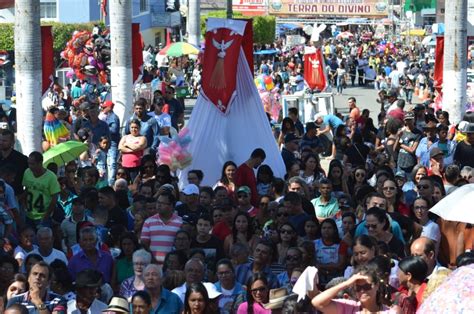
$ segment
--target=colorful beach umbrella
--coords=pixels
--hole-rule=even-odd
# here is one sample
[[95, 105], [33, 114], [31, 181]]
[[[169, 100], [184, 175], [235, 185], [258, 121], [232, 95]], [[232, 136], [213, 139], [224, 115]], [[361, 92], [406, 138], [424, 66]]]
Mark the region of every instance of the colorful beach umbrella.
[[354, 37], [354, 35], [350, 32], [347, 31], [340, 33], [337, 35], [337, 39], [349, 39]]
[[417, 312], [418, 314], [455, 313], [472, 313], [474, 308], [474, 264], [470, 264], [459, 268], [449, 275], [439, 287], [430, 295], [425, 299]]
[[45, 167], [49, 164], [54, 162], [59, 166], [65, 165], [69, 162], [78, 158], [80, 154], [84, 152], [88, 149], [88, 145], [78, 141], [68, 141], [59, 144], [53, 147], [46, 151], [43, 155], [43, 166]]
[[164, 54], [171, 57], [179, 57], [185, 55], [196, 55], [200, 53], [199, 49], [192, 45], [188, 43], [184, 42], [177, 42], [167, 46], [160, 51], [159, 54], [163, 55]]
[[69, 134], [69, 131], [65, 125], [60, 122], [52, 113], [48, 112], [46, 115], [43, 129], [46, 140], [53, 146], [54, 146], [58, 143], [60, 138], [67, 138]]

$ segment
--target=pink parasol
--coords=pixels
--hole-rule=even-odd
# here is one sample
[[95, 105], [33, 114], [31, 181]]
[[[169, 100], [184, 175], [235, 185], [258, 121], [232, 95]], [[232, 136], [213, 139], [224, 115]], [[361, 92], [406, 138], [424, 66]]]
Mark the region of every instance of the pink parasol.
[[417, 312], [418, 314], [449, 313], [471, 313], [474, 308], [474, 264], [461, 267], [456, 270], [424, 301]]

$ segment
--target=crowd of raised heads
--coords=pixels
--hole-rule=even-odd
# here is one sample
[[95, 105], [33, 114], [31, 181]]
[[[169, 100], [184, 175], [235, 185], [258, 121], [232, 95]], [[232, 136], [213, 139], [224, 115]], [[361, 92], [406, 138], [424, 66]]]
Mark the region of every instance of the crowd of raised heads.
[[[68, 129], [68, 135], [56, 142], [45, 137], [44, 148], [49, 149], [66, 140], [76, 140], [86, 144], [88, 149], [70, 162], [45, 160], [41, 152], [33, 152], [27, 156], [15, 149], [15, 119], [0, 134], [0, 306], [5, 313], [318, 313], [380, 312], [415, 313], [454, 270], [474, 263], [474, 233], [471, 224], [447, 221], [431, 213], [430, 209], [461, 186], [474, 183], [474, 114], [466, 111], [460, 123], [452, 124], [447, 112], [436, 108], [431, 98], [412, 106], [406, 80], [417, 77], [413, 86], [434, 91], [430, 80], [431, 64], [417, 64], [421, 50], [401, 47], [395, 52], [376, 53], [369, 43], [344, 45], [336, 41], [328, 41], [322, 46], [329, 65], [328, 71], [335, 86], [349, 72], [348, 82], [357, 76], [359, 85], [375, 84], [380, 90], [371, 101], [381, 104], [377, 121], [372, 120], [369, 110], [354, 97], [347, 98], [348, 114], [316, 114], [313, 120], [303, 124], [296, 108], [290, 108], [274, 136], [286, 168], [285, 177], [278, 177], [266, 162], [268, 153], [259, 148], [249, 152], [245, 162], [230, 160], [218, 166], [222, 176], [212, 182], [201, 169], [190, 169], [181, 182], [168, 165], [156, 162], [160, 141], [184, 125], [184, 107], [171, 84], [155, 92], [151, 102], [141, 98], [134, 102], [132, 117], [121, 124], [110, 101], [101, 101], [90, 93], [87, 81], [61, 90], [63, 105], [71, 107], [71, 113], [63, 107], [49, 108], [49, 112]], [[284, 50], [281, 55], [257, 66], [285, 84], [284, 69], [301, 69], [302, 55]], [[317, 268], [312, 287], [301, 301], [292, 289], [310, 265]], [[362, 62], [350, 63], [352, 59], [366, 61], [384, 80], [368, 75]]]

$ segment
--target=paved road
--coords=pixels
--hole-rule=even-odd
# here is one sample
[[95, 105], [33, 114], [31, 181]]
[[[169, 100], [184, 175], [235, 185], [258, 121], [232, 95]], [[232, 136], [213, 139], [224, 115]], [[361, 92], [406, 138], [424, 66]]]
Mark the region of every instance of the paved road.
[[[343, 91], [342, 95], [335, 95], [335, 106], [336, 110], [344, 115], [348, 113], [347, 98], [352, 96], [356, 97], [358, 105], [360, 109], [370, 109], [370, 115], [373, 119], [375, 124], [377, 124], [377, 115], [379, 112], [380, 105], [375, 101], [377, 94], [376, 90], [372, 88], [365, 88], [355, 86], [357, 87], [349, 87]], [[188, 121], [195, 103], [196, 99], [186, 99], [185, 103], [186, 107], [185, 114], [186, 121]]]
[[[360, 87], [354, 86], [356, 87], [349, 87], [343, 91], [342, 95], [335, 95], [335, 109], [344, 115], [347, 115], [349, 111], [348, 107], [347, 102], [348, 97], [355, 97], [357, 101], [358, 106], [361, 110], [364, 109], [370, 109], [370, 115], [373, 120], [376, 127], [378, 123], [377, 118], [378, 112], [379, 114], [380, 105], [376, 102], [377, 92], [375, 89], [371, 88]], [[195, 103], [197, 99], [186, 99], [185, 103], [186, 107], [185, 114], [185, 120], [188, 121]], [[329, 165], [330, 160], [324, 159], [320, 161], [322, 166], [327, 173]]]

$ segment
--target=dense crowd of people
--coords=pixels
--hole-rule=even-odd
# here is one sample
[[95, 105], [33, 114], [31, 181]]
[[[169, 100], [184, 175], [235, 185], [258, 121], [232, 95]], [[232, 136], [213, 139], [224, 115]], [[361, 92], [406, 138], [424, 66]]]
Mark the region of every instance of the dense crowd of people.
[[[175, 97], [176, 74], [181, 72], [157, 66], [158, 80], [167, 83], [154, 91], [152, 102], [139, 98], [133, 103], [134, 114], [122, 124], [114, 112], [114, 103], [100, 99], [91, 84], [79, 81], [64, 89], [56, 83], [51, 92], [59, 97], [47, 114], [66, 126], [68, 134], [54, 141], [44, 137], [44, 151], [65, 140], [76, 140], [87, 144], [89, 149], [67, 164], [44, 163], [43, 153], [33, 152], [26, 156], [15, 149], [15, 119], [6, 119], [8, 127], [0, 131], [0, 307], [6, 313], [315, 313], [356, 313], [369, 312], [392, 313], [414, 313], [450, 272], [459, 267], [474, 263], [474, 232], [470, 224], [446, 221], [428, 212], [435, 204], [462, 185], [474, 183], [474, 113], [468, 111], [458, 125], [450, 124], [448, 112], [434, 109], [433, 69], [420, 46], [385, 45], [381, 50], [379, 42], [340, 41], [333, 39], [322, 43], [330, 83], [341, 94], [347, 85], [372, 86], [378, 90], [375, 100], [381, 105], [376, 124], [368, 110], [359, 106], [355, 97], [348, 97], [348, 116], [315, 114], [314, 120], [303, 125], [295, 108], [290, 108], [275, 139], [286, 167], [285, 178], [275, 177], [263, 149], [255, 149], [241, 165], [230, 160], [223, 164], [221, 177], [212, 187], [201, 184], [206, 174], [199, 169], [189, 170], [185, 182], [180, 182], [168, 165], [156, 163], [159, 142], [184, 126], [184, 104]], [[277, 86], [289, 93], [304, 91], [303, 51], [287, 49], [276, 42], [277, 56], [256, 62], [256, 72], [269, 72]], [[300, 301], [293, 292], [293, 287], [309, 265], [318, 269], [314, 288]], [[430, 92], [425, 102], [415, 104], [414, 89]], [[331, 159], [327, 172], [321, 164], [322, 158]], [[171, 61], [171, 69], [180, 63]]]

